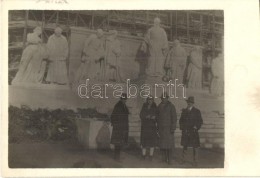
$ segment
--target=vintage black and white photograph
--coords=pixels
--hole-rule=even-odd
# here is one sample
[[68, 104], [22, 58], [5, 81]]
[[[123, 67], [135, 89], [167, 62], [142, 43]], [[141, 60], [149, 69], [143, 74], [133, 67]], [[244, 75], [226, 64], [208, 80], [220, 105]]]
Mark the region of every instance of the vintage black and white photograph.
[[13, 169], [20, 168], [194, 168], [225, 168], [225, 154], [224, 63], [224, 42], [225, 10], [209, 10], [8, 10], [8, 151], [8, 166]]

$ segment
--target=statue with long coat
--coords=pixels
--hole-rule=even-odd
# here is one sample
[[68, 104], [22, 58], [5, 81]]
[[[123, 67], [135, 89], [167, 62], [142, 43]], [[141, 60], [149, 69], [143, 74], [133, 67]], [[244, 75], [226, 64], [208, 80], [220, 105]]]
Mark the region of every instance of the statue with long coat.
[[166, 52], [168, 48], [168, 42], [167, 35], [165, 31], [161, 26], [160, 28], [160, 20], [159, 18], [155, 18], [154, 22], [154, 26], [149, 29], [147, 34], [149, 50], [150, 54], [148, 61], [148, 66], [146, 72], [148, 76], [153, 76], [157, 77], [158, 76], [162, 76], [164, 73], [164, 67]]
[[210, 90], [211, 88], [211, 92], [213, 95], [222, 96], [224, 92], [224, 64], [223, 55], [222, 53], [217, 56], [219, 57], [214, 58], [212, 61], [211, 67], [213, 78], [212, 80]]
[[47, 44], [47, 46], [49, 54], [49, 65], [47, 74], [46, 81], [52, 83], [65, 85], [68, 84], [67, 62], [68, 52], [68, 43], [66, 37], [62, 35], [62, 29], [58, 27], [55, 30], [54, 34], [49, 37]]
[[190, 54], [190, 62], [188, 67], [187, 74], [188, 88], [197, 89], [201, 89], [202, 87], [202, 56], [201, 51], [199, 47], [194, 47], [196, 48], [193, 48]]
[[118, 34], [116, 30], [112, 30], [110, 33], [111, 35], [107, 38], [106, 43], [106, 57], [105, 55], [106, 62], [105, 60], [106, 67], [106, 71], [104, 72], [106, 75], [106, 77], [102, 77], [110, 80], [111, 80], [115, 82], [119, 82], [122, 80], [121, 73], [121, 69], [120, 71], [121, 65], [120, 57], [121, 55], [121, 44], [117, 37]]
[[167, 56], [165, 64], [165, 68], [170, 68], [171, 70], [171, 77], [173, 80], [177, 79], [180, 81], [178, 82], [183, 82], [184, 72], [186, 66], [186, 62], [187, 56], [185, 49], [183, 48], [178, 40], [176, 40], [173, 42], [173, 46], [172, 48], [169, 52]]
[[96, 33], [97, 34], [92, 34], [85, 40], [82, 52], [81, 61], [81, 63], [75, 75], [74, 82], [75, 83], [85, 82], [87, 78], [88, 79], [92, 79], [99, 80], [101, 77], [101, 58], [104, 57], [104, 50], [103, 31], [99, 28]]
[[40, 27], [36, 27], [33, 33], [29, 33], [27, 36], [27, 45], [23, 52], [18, 71], [15, 77], [12, 81], [12, 85], [20, 85], [28, 83], [32, 83], [36, 84], [38, 83], [42, 83], [43, 78], [46, 67], [46, 61], [42, 60], [47, 57], [47, 49], [45, 45], [40, 42], [42, 41], [39, 36], [42, 32]]

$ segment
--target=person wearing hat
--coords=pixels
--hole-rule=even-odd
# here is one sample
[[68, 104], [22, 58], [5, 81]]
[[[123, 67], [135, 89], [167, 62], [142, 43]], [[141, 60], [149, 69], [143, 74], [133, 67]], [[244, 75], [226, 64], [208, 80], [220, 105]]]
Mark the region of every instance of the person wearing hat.
[[159, 18], [155, 18], [154, 21], [154, 26], [149, 29], [148, 28], [147, 37], [148, 43], [150, 56], [148, 62], [147, 70], [146, 72], [148, 76], [159, 77], [157, 76], [162, 76], [164, 72], [165, 53], [168, 49], [168, 42], [167, 35], [164, 29], [160, 26], [160, 22], [161, 22]]
[[180, 128], [181, 132], [182, 130], [181, 143], [182, 147], [183, 145], [182, 159], [181, 163], [183, 163], [186, 161], [185, 158], [186, 152], [188, 147], [192, 147], [193, 149], [193, 166], [197, 166], [198, 156], [198, 149], [200, 146], [200, 142], [198, 130], [200, 129], [203, 123], [203, 122], [200, 110], [196, 108], [193, 106], [195, 101], [193, 96], [191, 96], [186, 100], [187, 104], [187, 108], [183, 109], [181, 115], [179, 122]]
[[117, 37], [118, 33], [116, 30], [111, 30], [110, 29], [108, 38], [106, 40], [106, 68], [104, 74], [105, 74], [107, 79], [116, 82], [118, 82], [122, 80], [120, 72], [120, 62], [121, 48], [121, 44]]
[[166, 92], [162, 94], [161, 99], [162, 100], [158, 107], [158, 119], [157, 119], [159, 134], [159, 146], [161, 150], [162, 154], [163, 161], [169, 164], [171, 164], [172, 158], [172, 152], [175, 146], [174, 135], [175, 130], [176, 128], [177, 116], [175, 106], [169, 101], [169, 97], [167, 93]]
[[146, 101], [143, 105], [140, 113], [141, 123], [141, 140], [142, 154], [142, 158], [145, 159], [146, 157], [146, 153], [147, 149], [150, 149], [150, 153], [149, 157], [151, 161], [153, 159], [154, 147], [157, 146], [158, 139], [157, 128], [157, 113], [158, 115], [156, 103], [155, 104], [153, 96], [149, 95], [146, 100]]
[[128, 141], [128, 133], [129, 129], [128, 120], [129, 111], [127, 105], [126, 107], [127, 94], [125, 93], [124, 92], [121, 96], [120, 100], [115, 105], [110, 118], [111, 120], [112, 129], [111, 144], [113, 144], [115, 148], [114, 151], [114, 156], [115, 160], [120, 160], [120, 153], [123, 146], [127, 145]]
[[49, 65], [46, 80], [47, 82], [57, 84], [64, 85], [68, 84], [67, 70], [67, 66], [66, 62], [68, 55], [68, 43], [66, 37], [62, 35], [62, 30], [60, 27], [56, 27], [54, 31], [54, 34], [50, 36], [47, 43], [47, 47], [49, 54]]

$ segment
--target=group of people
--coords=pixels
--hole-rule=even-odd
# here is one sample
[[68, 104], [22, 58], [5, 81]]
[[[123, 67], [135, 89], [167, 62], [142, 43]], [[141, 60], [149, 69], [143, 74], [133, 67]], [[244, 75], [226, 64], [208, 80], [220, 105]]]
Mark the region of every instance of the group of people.
[[[149, 159], [153, 160], [154, 148], [159, 147], [161, 151], [163, 161], [169, 164], [172, 164], [173, 152], [175, 145], [174, 134], [176, 129], [177, 121], [177, 117], [176, 110], [174, 104], [169, 101], [169, 97], [167, 93], [163, 93], [161, 97], [161, 103], [157, 106], [155, 102], [154, 103], [154, 99], [150, 94], [147, 98], [146, 101], [143, 105], [140, 113], [141, 125], [141, 140], [140, 140], [142, 151], [142, 159], [146, 159], [148, 150], [149, 150]], [[183, 146], [182, 159], [180, 163], [187, 161], [185, 157], [188, 147], [193, 147], [193, 165], [197, 167], [198, 156], [198, 152], [197, 150], [200, 146], [199, 134], [198, 131], [202, 126], [203, 122], [200, 110], [194, 107], [194, 97], [190, 96], [187, 100], [187, 108], [183, 109], [179, 121], [180, 130], [182, 131], [181, 144]], [[115, 104], [113, 111], [111, 115], [111, 124], [113, 128], [112, 130], [111, 143], [115, 145], [114, 153], [114, 157], [116, 160], [120, 160], [120, 153], [122, 148], [128, 144], [128, 140], [129, 124], [128, 115], [130, 114], [126, 104], [127, 99], [127, 95], [123, 93], [121, 97], [119, 102]]]
[[59, 26], [54, 30], [54, 34], [49, 37], [47, 44], [43, 44], [41, 37], [42, 31], [41, 27], [37, 27], [32, 31], [34, 32], [27, 35], [27, 43], [26, 47], [23, 52], [18, 71], [15, 77], [12, 81], [13, 86], [14, 85], [22, 83], [42, 83], [45, 74], [47, 69], [46, 83], [62, 84], [60, 85], [68, 84], [67, 68], [68, 46], [67, 38], [62, 35], [62, 30]]

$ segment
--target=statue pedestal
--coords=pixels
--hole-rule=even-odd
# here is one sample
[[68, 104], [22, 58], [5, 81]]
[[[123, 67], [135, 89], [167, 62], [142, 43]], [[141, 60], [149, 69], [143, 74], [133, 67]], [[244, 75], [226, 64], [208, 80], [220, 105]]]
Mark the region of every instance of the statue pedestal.
[[35, 89], [39, 89], [46, 90], [44, 89], [53, 90], [68, 90], [70, 89], [69, 85], [62, 85], [50, 84], [34, 83], [17, 83], [10, 86], [20, 88]]
[[[54, 109], [63, 108], [76, 110], [78, 108], [95, 108], [102, 113], [111, 114], [114, 105], [120, 100], [109, 94], [107, 99], [101, 99], [87, 98], [89, 99], [80, 98], [77, 92], [70, 89], [64, 86], [55, 85], [55, 86], [44, 84], [40, 85], [34, 86], [25, 85], [27, 86], [9, 86], [9, 105], [20, 107], [22, 105], [26, 105], [33, 109], [42, 108]], [[210, 95], [208, 91], [200, 90], [194, 90], [186, 89], [187, 96], [195, 96], [195, 107], [199, 108], [201, 111], [204, 123], [200, 131], [199, 131], [202, 147], [207, 147], [208, 145], [212, 145], [212, 147], [223, 147], [224, 143], [224, 102], [223, 98], [217, 98]], [[126, 101], [130, 112], [129, 119], [129, 140], [137, 145], [140, 141], [141, 122], [140, 121], [139, 114], [143, 104], [147, 99], [139, 97], [135, 98], [131, 98]], [[178, 98], [170, 98], [170, 101], [175, 105], [178, 119], [180, 118], [181, 110], [187, 106], [185, 98], [178, 96]], [[131, 84], [136, 84], [139, 88], [143, 83], [150, 84], [154, 83], [163, 84], [167, 84], [166, 82], [150, 79], [131, 81]], [[178, 127], [179, 123], [177, 123], [177, 127], [175, 135], [176, 147], [180, 147], [181, 132]], [[160, 98], [156, 98], [155, 101], [157, 105], [161, 102]], [[107, 92], [111, 94], [113, 90], [111, 87]], [[161, 93], [159, 90], [159, 97], [160, 97]]]
[[111, 125], [107, 124], [103, 121], [96, 121], [92, 119], [88, 119], [78, 118], [76, 119], [77, 129], [77, 133], [78, 141], [83, 145], [85, 149], [108, 149], [112, 148], [112, 145], [110, 145], [110, 141], [112, 130], [112, 129]]

